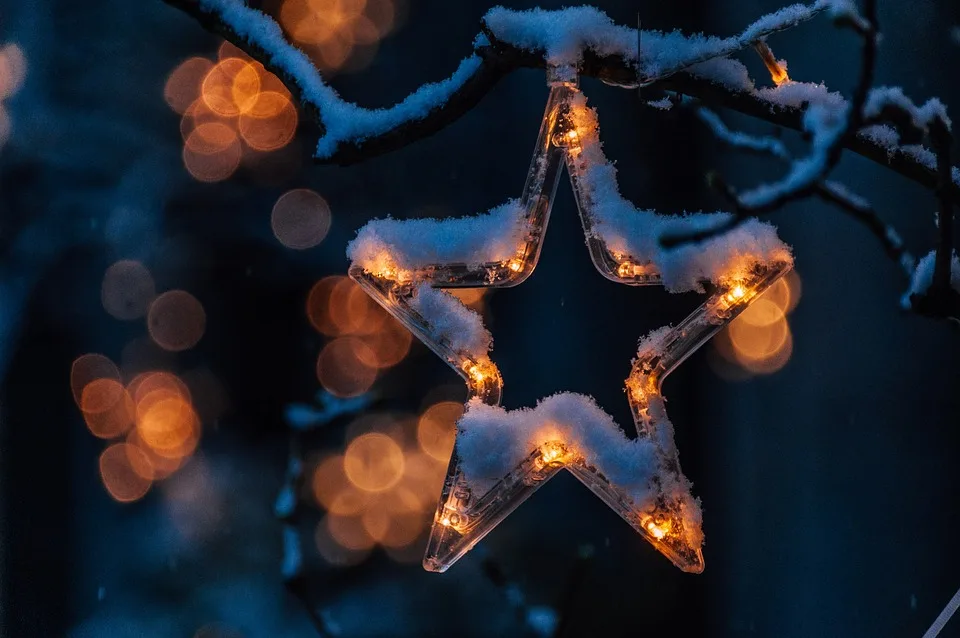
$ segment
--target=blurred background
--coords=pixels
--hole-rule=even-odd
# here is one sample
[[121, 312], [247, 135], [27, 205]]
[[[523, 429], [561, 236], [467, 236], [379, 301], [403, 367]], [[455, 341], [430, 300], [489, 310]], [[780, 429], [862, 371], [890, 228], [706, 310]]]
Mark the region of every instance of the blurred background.
[[[897, 309], [906, 282], [866, 229], [816, 201], [799, 202], [774, 217], [783, 238], [795, 248], [797, 271], [672, 375], [665, 387], [684, 468], [704, 506], [707, 570], [699, 577], [679, 572], [568, 474], [554, 479], [446, 574], [426, 573], [419, 564], [465, 391], [458, 377], [347, 281], [345, 245], [370, 218], [462, 215], [484, 211], [520, 193], [547, 94], [542, 71], [510, 74], [468, 115], [426, 141], [352, 167], [314, 166], [310, 159], [317, 132], [275, 77], [161, 0], [0, 3], [0, 634], [13, 637], [508, 636], [759, 635], [909, 636], [922, 634], [959, 585], [960, 334]], [[639, 336], [689, 314], [700, 297], [618, 286], [596, 275], [587, 256], [571, 191], [563, 181], [539, 269], [524, 286], [502, 292], [461, 292], [493, 330], [507, 408], [524, 407], [560, 389], [590, 394], [633, 434], [622, 386]], [[423, 83], [447, 76], [469, 49], [488, 4], [474, 0], [278, 0], [263, 2], [345, 97], [368, 107], [391, 105]], [[703, 186], [706, 171], [718, 168], [738, 187], [777, 175], [770, 161], [728, 154], [692, 112], [646, 109], [635, 93], [584, 79], [581, 86], [599, 112], [607, 155], [616, 160], [625, 197], [665, 213], [717, 209], [722, 203]], [[947, 0], [879, 3], [882, 43], [876, 84], [900, 85], [918, 102], [935, 95], [958, 109], [960, 93], [949, 71], [960, 61], [960, 6]], [[857, 157], [846, 156], [835, 176], [872, 202], [919, 256], [933, 246], [935, 198], [918, 186]], [[856, 77], [859, 41], [821, 18], [769, 41], [795, 80], [821, 82], [848, 95]], [[616, 22], [655, 29], [730, 35], [779, 4], [768, 0], [624, 4], [597, 2]], [[728, 125], [766, 134], [770, 126], [722, 112]], [[759, 59], [743, 56], [757, 83], [769, 83]], [[959, 618], [942, 635], [960, 635]]]

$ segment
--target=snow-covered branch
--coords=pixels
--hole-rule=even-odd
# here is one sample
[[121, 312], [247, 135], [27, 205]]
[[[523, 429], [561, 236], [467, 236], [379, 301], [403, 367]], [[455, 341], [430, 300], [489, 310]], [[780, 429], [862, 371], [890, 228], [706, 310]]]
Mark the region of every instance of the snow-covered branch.
[[[643, 86], [687, 95], [714, 106], [731, 109], [785, 127], [803, 131], [811, 95], [842, 101], [840, 95], [828, 92], [824, 86], [790, 82], [776, 88], [756, 88], [740, 64], [724, 58], [771, 34], [794, 27], [827, 9], [836, 21], [853, 26], [861, 23], [850, 18], [850, 3], [837, 0], [792, 5], [758, 19], [739, 34], [729, 38], [643, 31], [638, 57], [636, 29], [614, 24], [603, 12], [586, 6], [554, 11], [537, 10], [521, 12], [495, 7], [484, 18], [472, 52], [448, 79], [420, 87], [395, 106], [385, 109], [367, 109], [343, 100], [322, 78], [308, 58], [285, 38], [278, 24], [269, 16], [236, 0], [163, 0], [191, 15], [205, 27], [236, 44], [280, 77], [301, 102], [321, 130], [315, 157], [319, 162], [349, 164], [402, 148], [450, 125], [474, 107], [502, 77], [519, 68], [543, 68], [558, 61], [576, 63], [580, 75], [595, 77], [614, 85], [628, 87]], [[861, 134], [845, 136], [840, 145], [930, 188], [937, 187], [935, 155], [924, 147], [900, 144], [898, 137]], [[960, 196], [960, 170], [953, 169], [954, 196]]]

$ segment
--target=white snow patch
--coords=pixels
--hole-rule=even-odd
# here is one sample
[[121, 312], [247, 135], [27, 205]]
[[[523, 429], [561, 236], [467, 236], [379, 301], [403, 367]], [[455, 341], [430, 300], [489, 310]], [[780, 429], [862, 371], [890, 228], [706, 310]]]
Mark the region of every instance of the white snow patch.
[[475, 358], [484, 357], [492, 346], [492, 336], [484, 326], [481, 316], [461, 303], [459, 299], [441, 289], [432, 288], [428, 283], [421, 283], [409, 304], [410, 308], [427, 320], [434, 340], [447, 342], [455, 352], [467, 354]]
[[613, 483], [630, 494], [638, 508], [648, 505], [654, 496], [651, 480], [659, 471], [658, 451], [649, 438], [628, 439], [610, 416], [599, 407], [591, 397], [573, 393], [560, 393], [541, 400], [536, 407], [508, 411], [503, 408], [487, 405], [475, 397], [468, 403], [466, 412], [458, 423], [457, 452], [465, 479], [472, 485], [488, 485], [503, 477], [512, 470], [535, 449], [550, 441], [561, 441], [584, 456], [585, 462], [599, 469]]
[[432, 264], [461, 263], [471, 267], [490, 261], [504, 261], [514, 256], [523, 239], [525, 228], [518, 200], [512, 200], [483, 214], [453, 219], [421, 219], [399, 220], [388, 218], [371, 221], [359, 230], [357, 238], [348, 244], [347, 255], [353, 262], [369, 270], [376, 270], [387, 256], [397, 268], [411, 270]]
[[[931, 251], [919, 261], [913, 274], [909, 288], [901, 299], [902, 307], [909, 310], [912, 306], [910, 296], [914, 294], [922, 295], [928, 291], [933, 282], [933, 278], [936, 258], [936, 251]], [[955, 251], [951, 260], [951, 275], [950, 284], [953, 289], [960, 293], [960, 259]]]

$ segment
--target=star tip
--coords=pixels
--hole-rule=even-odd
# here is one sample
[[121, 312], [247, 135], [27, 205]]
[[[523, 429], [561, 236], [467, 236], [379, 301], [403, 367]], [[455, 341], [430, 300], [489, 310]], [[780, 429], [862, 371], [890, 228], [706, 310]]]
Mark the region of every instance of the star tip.
[[422, 563], [423, 569], [429, 572], [440, 573], [445, 572], [451, 565], [440, 560], [436, 556], [424, 556]]

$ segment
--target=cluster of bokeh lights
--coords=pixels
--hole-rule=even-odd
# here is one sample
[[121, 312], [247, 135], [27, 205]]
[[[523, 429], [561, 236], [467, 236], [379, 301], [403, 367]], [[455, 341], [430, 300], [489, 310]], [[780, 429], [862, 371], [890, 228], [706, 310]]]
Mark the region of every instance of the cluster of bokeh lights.
[[[119, 260], [106, 269], [101, 286], [101, 301], [105, 311], [116, 319], [127, 321], [144, 319], [150, 340], [148, 349], [136, 339], [124, 349], [124, 362], [120, 367], [104, 354], [86, 353], [73, 361], [70, 376], [71, 391], [89, 431], [95, 436], [109, 442], [99, 458], [99, 471], [104, 487], [114, 500], [125, 503], [137, 501], [147, 493], [154, 482], [165, 479], [181, 468], [196, 450], [201, 434], [201, 419], [188, 383], [172, 371], [160, 368], [150, 370], [149, 349], [162, 353], [177, 353], [191, 348], [199, 342], [205, 331], [206, 317], [203, 307], [194, 296], [184, 290], [173, 290], [158, 294], [151, 272], [140, 261]], [[195, 378], [202, 388], [207, 380], [201, 375]]]
[[245, 157], [256, 163], [258, 155], [282, 149], [294, 139], [298, 121], [298, 112], [291, 99], [291, 94], [277, 77], [228, 42], [220, 46], [216, 62], [202, 57], [192, 57], [184, 61], [171, 72], [164, 87], [164, 97], [168, 105], [181, 116], [181, 132], [183, 139], [183, 163], [189, 173], [200, 182], [216, 182], [225, 180], [234, 174]]
[[772, 374], [783, 368], [789, 361], [793, 351], [793, 338], [787, 317], [799, 303], [801, 291], [801, 281], [795, 270], [791, 270], [774, 284], [729, 324], [713, 341], [716, 351], [720, 356], [720, 361], [714, 360], [714, 367], [720, 375], [733, 380], [758, 375]]
[[344, 276], [329, 276], [318, 281], [309, 292], [306, 307], [307, 315], [313, 327], [320, 333], [329, 338], [317, 357], [316, 372], [320, 384], [330, 393], [341, 398], [358, 396], [370, 390], [380, 373], [400, 363], [410, 353], [412, 334], [377, 304], [352, 280]]
[[441, 401], [428, 406], [419, 417], [386, 413], [372, 413], [359, 418], [347, 427], [348, 443], [343, 453], [321, 457], [312, 465], [310, 487], [312, 498], [326, 512], [315, 530], [315, 542], [319, 555], [330, 564], [341, 566], [353, 565], [365, 559], [375, 547], [382, 547], [392, 559], [413, 564], [420, 560], [424, 537], [430, 526], [435, 508], [435, 496], [441, 485], [454, 442], [455, 424], [464, 411], [460, 402]]
[[398, 14], [402, 7], [398, 0], [284, 0], [279, 12], [279, 21], [291, 39], [307, 52], [313, 60], [325, 73], [358, 71], [364, 68], [372, 61], [377, 49], [378, 42], [396, 27]]

